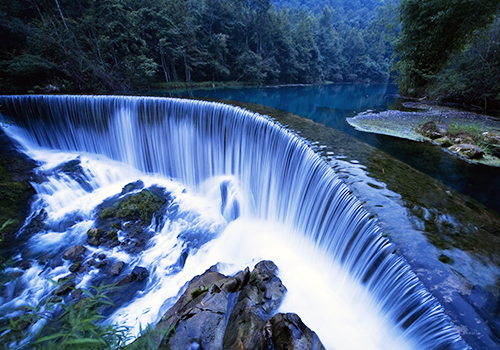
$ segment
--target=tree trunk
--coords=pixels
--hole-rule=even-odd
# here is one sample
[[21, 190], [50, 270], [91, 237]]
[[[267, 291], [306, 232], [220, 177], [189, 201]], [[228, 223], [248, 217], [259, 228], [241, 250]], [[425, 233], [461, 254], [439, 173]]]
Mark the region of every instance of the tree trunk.
[[184, 52], [184, 62], [185, 70], [186, 82], [190, 82], [191, 78], [190, 68], [189, 68], [187, 56], [186, 52]]
[[162, 66], [164, 73], [166, 82], [169, 82], [170, 80], [170, 78], [168, 68], [163, 51], [161, 51], [161, 60]]
[[64, 17], [60, 6], [58, 0], [55, 0], [56, 4], [58, 9], [64, 25], [66, 29], [66, 30], [70, 30], [68, 28]]

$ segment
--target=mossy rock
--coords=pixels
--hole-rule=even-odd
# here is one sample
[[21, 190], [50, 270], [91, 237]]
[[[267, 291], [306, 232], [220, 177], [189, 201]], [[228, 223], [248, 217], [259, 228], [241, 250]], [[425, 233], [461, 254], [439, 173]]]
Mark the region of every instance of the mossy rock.
[[88, 238], [92, 238], [99, 239], [104, 234], [104, 230], [103, 230], [99, 228], [92, 228], [87, 231], [87, 234]]
[[453, 145], [453, 142], [446, 136], [444, 136], [444, 137], [433, 140], [442, 147], [447, 148]]
[[433, 140], [441, 138], [445, 136], [446, 132], [446, 126], [437, 124], [433, 121], [429, 121], [415, 128], [415, 131]]
[[152, 191], [150, 190], [144, 190], [139, 193], [127, 196], [114, 203], [113, 205], [102, 210], [100, 217], [102, 219], [106, 219], [115, 217], [120, 219], [131, 220], [136, 220], [140, 219], [142, 222], [147, 223], [151, 222], [154, 213], [156, 213], [166, 203], [166, 199], [161, 197]]
[[457, 153], [462, 156], [468, 159], [481, 159], [484, 155], [484, 151], [479, 147], [475, 145], [471, 144], [459, 144], [449, 147], [450, 152], [451, 151]]
[[106, 233], [108, 234], [106, 234], [109, 239], [116, 240], [118, 239], [118, 234], [116, 230], [111, 230]]
[[113, 207], [109, 207], [104, 209], [103, 209], [99, 217], [102, 219], [106, 219], [111, 218], [116, 216], [116, 209]]

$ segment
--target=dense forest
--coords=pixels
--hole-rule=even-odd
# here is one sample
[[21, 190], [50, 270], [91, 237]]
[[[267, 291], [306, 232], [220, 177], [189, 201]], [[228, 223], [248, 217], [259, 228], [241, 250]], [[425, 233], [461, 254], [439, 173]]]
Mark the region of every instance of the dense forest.
[[397, 79], [401, 93], [419, 96], [428, 96], [469, 106], [476, 106], [482, 109], [500, 109], [500, 25], [499, 20], [500, 0], [401, 0], [399, 7], [399, 18], [401, 25], [401, 30], [395, 41], [396, 51], [395, 67], [398, 73]]
[[244, 0], [13, 0], [0, 3], [0, 28], [2, 35], [0, 46], [0, 88], [4, 91], [42, 90], [49, 84], [61, 90], [109, 90], [139, 88], [160, 82], [181, 81], [228, 81], [259, 84], [290, 84], [331, 82], [380, 82], [388, 80], [393, 46], [394, 28], [386, 25], [395, 22], [395, 1], [348, 1], [344, 0], [316, 1], [298, 5], [294, 1]]
[[500, 109], [500, 0], [168, 0], [13, 0], [0, 2], [0, 89], [4, 92], [44, 91], [48, 86], [59, 91], [88, 91], [134, 89], [146, 88], [162, 82], [236, 82], [240, 84], [300, 84], [334, 82], [385, 82], [393, 75], [403, 94], [425, 97], [488, 109]]

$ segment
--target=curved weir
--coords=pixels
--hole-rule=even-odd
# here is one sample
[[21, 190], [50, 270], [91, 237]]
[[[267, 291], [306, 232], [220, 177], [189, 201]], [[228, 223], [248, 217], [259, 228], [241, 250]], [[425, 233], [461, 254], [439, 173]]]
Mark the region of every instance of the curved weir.
[[[214, 242], [225, 237], [225, 231], [232, 231], [222, 250], [235, 249], [249, 241], [248, 236], [260, 231], [252, 238], [268, 245], [266, 224], [280, 232], [281, 242], [288, 242], [305, 256], [313, 271], [317, 271], [335, 293], [324, 292], [318, 303], [327, 309], [326, 321], [318, 316], [320, 325], [314, 325], [315, 314], [319, 315], [320, 310], [309, 310], [314, 315], [304, 320], [320, 337], [327, 347], [342, 348], [342, 344], [329, 339], [328, 331], [319, 330], [343, 326], [341, 321], [328, 321], [336, 317], [342, 318], [341, 311], [328, 308], [333, 298], [340, 298], [339, 304], [348, 303], [356, 313], [352, 317], [373, 342], [372, 348], [389, 349], [462, 349], [467, 347], [436, 300], [424, 287], [404, 260], [394, 253], [395, 247], [381, 235], [381, 230], [327, 163], [314, 153], [304, 140], [267, 117], [224, 104], [192, 100], [145, 97], [93, 96], [0, 96], [0, 103], [15, 126], [5, 128], [9, 136], [17, 139], [28, 151], [48, 149], [61, 151], [65, 154], [99, 155], [138, 171], [139, 176], [169, 179], [181, 184], [194, 193], [215, 193], [222, 217], [209, 237], [203, 238], [187, 259], [202, 264], [210, 264], [213, 255], [221, 251]], [[253, 257], [251, 247], [245, 262], [228, 261], [230, 256], [220, 257], [222, 262], [242, 269], [249, 259], [270, 258], [260, 251]], [[294, 284], [287, 284], [287, 276], [293, 275], [296, 266], [286, 267], [277, 261], [292, 300]], [[163, 283], [160, 274], [153, 276], [150, 288], [153, 294]], [[286, 301], [284, 307], [296, 312], [303, 318], [303, 314]], [[260, 223], [251, 232], [244, 228], [247, 223]], [[156, 309], [149, 320], [153, 322], [161, 316]], [[342, 329], [335, 329], [331, 337], [341, 337]], [[286, 247], [273, 246], [271, 250], [278, 252]], [[162, 249], [159, 239], [155, 244], [157, 249]], [[345, 349], [353, 349], [353, 344], [346, 344]], [[367, 348], [364, 342], [359, 348]]]

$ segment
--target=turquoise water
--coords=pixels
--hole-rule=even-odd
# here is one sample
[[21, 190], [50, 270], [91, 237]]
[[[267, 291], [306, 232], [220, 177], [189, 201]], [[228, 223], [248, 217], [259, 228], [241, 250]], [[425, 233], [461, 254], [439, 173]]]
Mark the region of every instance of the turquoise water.
[[410, 141], [389, 136], [365, 133], [357, 131], [346, 122], [346, 118], [367, 110], [379, 110], [394, 109], [400, 106], [397, 98], [398, 90], [395, 84], [331, 84], [329, 85], [274, 87], [252, 88], [228, 88], [191, 90], [167, 92], [163, 91], [155, 91], [149, 92], [157, 95], [180, 96], [240, 101], [259, 104], [283, 110], [315, 121], [346, 133], [383, 151], [404, 162], [414, 168], [440, 181], [454, 189], [473, 198], [500, 213], [500, 181], [500, 169], [479, 165], [471, 165], [460, 159], [443, 151], [438, 147], [425, 143]]

